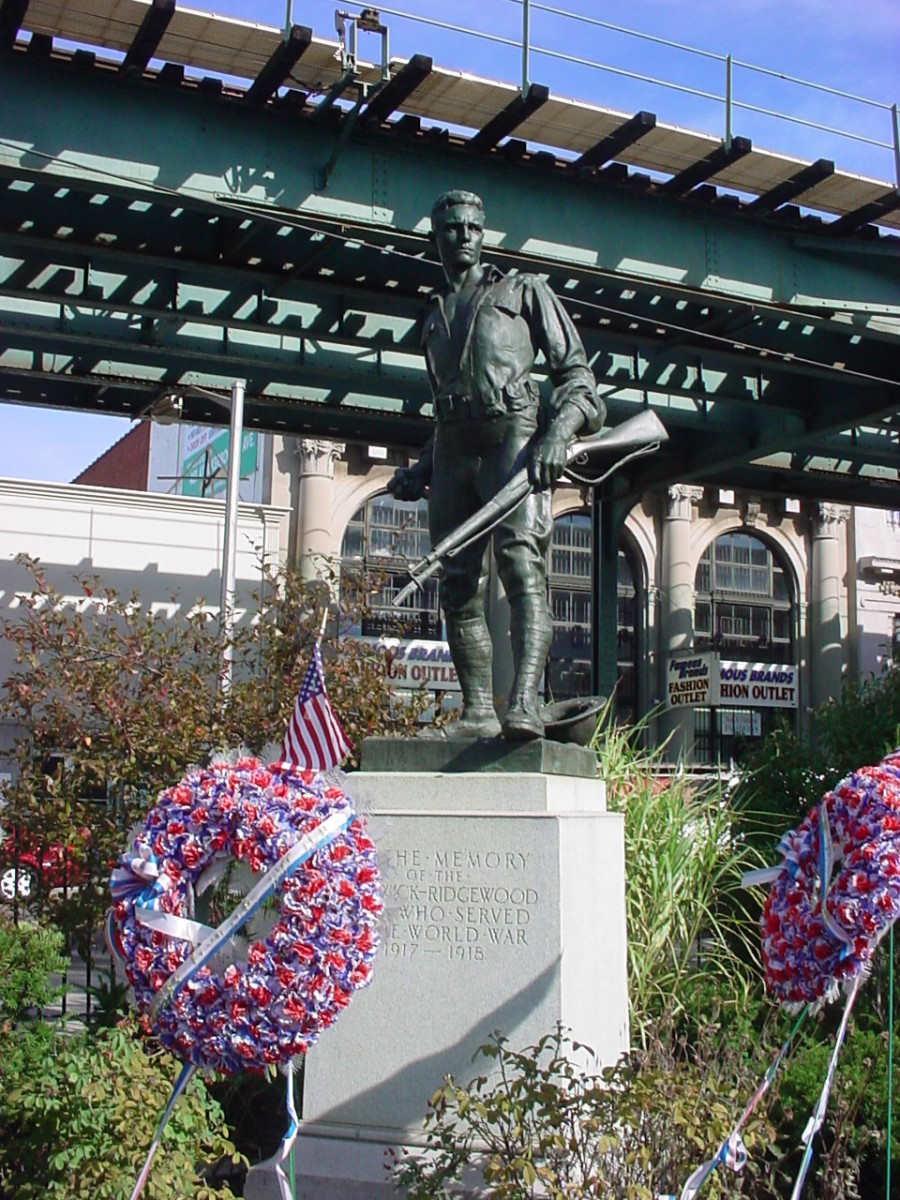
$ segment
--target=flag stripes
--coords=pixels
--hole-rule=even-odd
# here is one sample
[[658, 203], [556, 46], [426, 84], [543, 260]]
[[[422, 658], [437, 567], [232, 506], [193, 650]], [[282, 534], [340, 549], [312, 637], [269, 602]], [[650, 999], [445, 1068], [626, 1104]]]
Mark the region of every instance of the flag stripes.
[[311, 660], [297, 697], [292, 715], [285, 734], [282, 751], [282, 761], [296, 767], [323, 771], [340, 764], [353, 748], [331, 707], [326, 691], [321, 653], [318, 644], [314, 648]]

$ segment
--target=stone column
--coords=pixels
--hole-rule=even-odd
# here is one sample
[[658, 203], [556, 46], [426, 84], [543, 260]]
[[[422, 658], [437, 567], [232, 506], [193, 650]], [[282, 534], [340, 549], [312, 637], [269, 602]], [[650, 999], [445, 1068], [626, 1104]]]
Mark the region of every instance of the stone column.
[[303, 578], [312, 581], [320, 576], [323, 566], [333, 558], [332, 521], [334, 463], [344, 453], [344, 444], [321, 439], [303, 438], [297, 442], [296, 451], [299, 459], [296, 561]]
[[[666, 696], [666, 675], [671, 653], [691, 649], [693, 641], [694, 572], [692, 563], [690, 538], [693, 507], [703, 497], [702, 487], [680, 484], [669, 487], [666, 497], [666, 510], [663, 522], [661, 578], [660, 696]], [[689, 762], [692, 755], [694, 736], [694, 716], [693, 709], [665, 710], [660, 721], [662, 738], [669, 737], [668, 756], [673, 759], [682, 757]]]
[[810, 641], [811, 683], [810, 704], [815, 707], [841, 694], [843, 655], [840, 604], [842, 583], [841, 578], [840, 529], [849, 519], [850, 507], [822, 502], [813, 509], [811, 562]]

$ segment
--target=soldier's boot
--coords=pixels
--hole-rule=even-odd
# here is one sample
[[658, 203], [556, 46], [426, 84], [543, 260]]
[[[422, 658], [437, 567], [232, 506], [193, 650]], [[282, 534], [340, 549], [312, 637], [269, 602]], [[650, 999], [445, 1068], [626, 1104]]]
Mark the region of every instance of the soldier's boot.
[[449, 737], [473, 737], [492, 738], [500, 735], [500, 725], [493, 705], [492, 671], [492, 643], [486, 623], [482, 617], [458, 619], [448, 617], [446, 622], [448, 643], [461, 688], [463, 703], [461, 718], [446, 728]]
[[540, 594], [525, 594], [510, 603], [510, 633], [515, 673], [509, 708], [502, 722], [502, 736], [509, 740], [530, 740], [544, 736], [544, 727], [540, 712], [538, 689], [548, 656], [552, 637], [552, 619], [546, 602]]

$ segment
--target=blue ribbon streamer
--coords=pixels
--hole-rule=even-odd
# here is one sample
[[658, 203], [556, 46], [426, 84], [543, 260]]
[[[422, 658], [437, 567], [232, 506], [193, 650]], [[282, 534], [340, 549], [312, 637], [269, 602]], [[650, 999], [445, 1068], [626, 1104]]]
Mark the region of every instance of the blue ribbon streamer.
[[819, 841], [820, 911], [823, 924], [834, 939], [842, 943], [840, 961], [844, 960], [852, 950], [853, 941], [851, 936], [844, 927], [839, 924], [827, 909], [827, 899], [831, 884], [834, 865], [834, 852], [826, 804], [823, 799], [818, 808]]

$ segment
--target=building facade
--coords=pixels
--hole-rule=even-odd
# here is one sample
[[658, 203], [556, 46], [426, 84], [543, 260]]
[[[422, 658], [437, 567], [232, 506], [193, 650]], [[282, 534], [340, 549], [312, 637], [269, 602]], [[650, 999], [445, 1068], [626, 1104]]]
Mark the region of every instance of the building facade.
[[[224, 534], [224, 501], [154, 494], [119, 488], [0, 479], [0, 617], [13, 622], [32, 590], [32, 578], [19, 556], [38, 558], [47, 581], [68, 602], [87, 612], [90, 604], [75, 580], [95, 575], [124, 598], [136, 594], [146, 609], [163, 620], [198, 606], [216, 617], [219, 611]], [[237, 514], [235, 620], [251, 619], [255, 596], [265, 584], [264, 562], [272, 566], [287, 560], [289, 512], [273, 506], [241, 504]], [[0, 778], [11, 770], [10, 752], [18, 732], [0, 710]], [[13, 647], [0, 637], [0, 682], [6, 678], [13, 666]]]
[[[646, 721], [651, 742], [667, 742], [670, 754], [698, 763], [734, 760], [781, 721], [803, 730], [814, 707], [840, 694], [843, 681], [878, 674], [891, 660], [900, 636], [900, 513], [751, 495], [684, 484], [644, 496], [627, 517], [619, 544], [617, 635], [618, 682], [614, 703], [621, 718]], [[406, 566], [429, 549], [425, 505], [397, 502], [385, 490], [395, 468], [410, 461], [403, 451], [388, 447], [256, 434], [242, 479], [243, 493], [269, 502], [284, 514], [284, 555], [312, 578], [326, 570], [336, 579], [376, 567], [381, 586], [356, 635], [390, 639], [400, 686], [427, 683], [453, 692], [442, 644], [442, 626], [434, 580], [399, 615], [391, 601], [407, 581]], [[544, 681], [547, 700], [591, 694], [592, 571], [590, 498], [582, 488], [563, 485], [553, 492], [554, 534], [548, 567], [554, 637]], [[185, 451], [196, 460], [203, 442], [207, 475], [223, 472], [229, 435], [153, 428], [149, 446], [149, 487], [172, 492], [197, 490], [197, 471], [185, 469]], [[713, 664], [713, 692], [673, 705], [667, 683], [673, 664], [698, 654]], [[489, 599], [490, 619], [503, 626], [503, 589], [494, 581]], [[218, 465], [212, 468], [208, 446], [215, 444]], [[443, 664], [429, 674], [428, 662]]]

